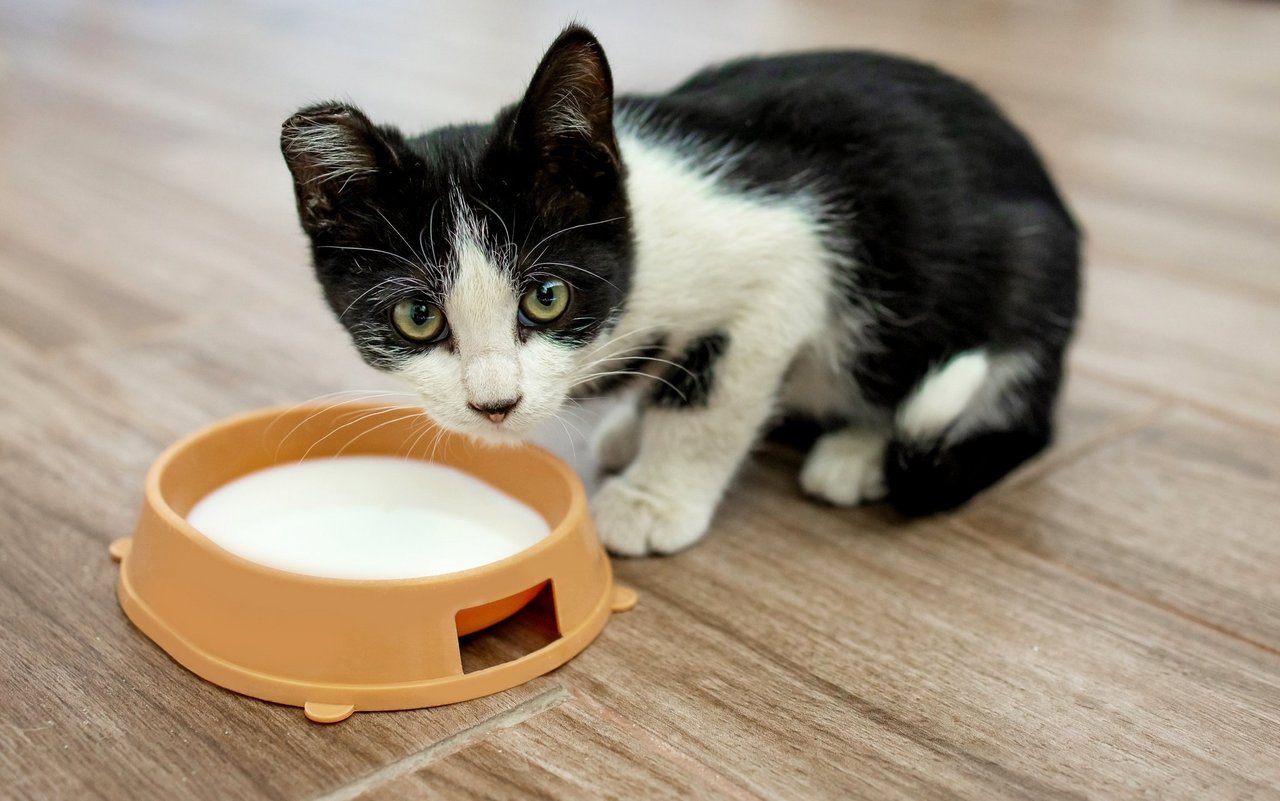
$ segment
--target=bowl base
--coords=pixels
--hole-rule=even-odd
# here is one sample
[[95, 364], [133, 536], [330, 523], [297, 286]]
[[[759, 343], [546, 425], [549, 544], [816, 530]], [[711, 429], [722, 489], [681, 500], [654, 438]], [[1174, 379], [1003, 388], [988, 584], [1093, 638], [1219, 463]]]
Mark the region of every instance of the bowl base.
[[629, 611], [637, 603], [634, 589], [612, 583], [612, 569], [605, 558], [606, 589], [591, 612], [575, 627], [541, 648], [516, 659], [472, 672], [426, 680], [385, 685], [346, 685], [317, 683], [267, 675], [240, 667], [197, 648], [165, 624], [135, 592], [124, 568], [129, 556], [130, 537], [113, 541], [108, 549], [113, 560], [122, 563], [117, 592], [121, 608], [134, 625], [184, 667], [213, 684], [249, 697], [302, 708], [307, 719], [317, 723], [338, 723], [357, 712], [403, 710], [445, 705], [470, 700], [510, 689], [557, 668], [582, 651], [595, 639], [613, 613]]

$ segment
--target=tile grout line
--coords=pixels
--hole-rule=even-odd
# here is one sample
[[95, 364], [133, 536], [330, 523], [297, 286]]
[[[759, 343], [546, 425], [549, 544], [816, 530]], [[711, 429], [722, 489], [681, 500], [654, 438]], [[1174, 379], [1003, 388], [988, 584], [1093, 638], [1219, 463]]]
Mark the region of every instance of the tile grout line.
[[314, 797], [311, 801], [352, 801], [374, 788], [423, 768], [435, 761], [452, 754], [482, 739], [491, 732], [516, 726], [565, 702], [571, 695], [563, 685], [556, 686], [518, 704], [506, 711], [493, 716], [415, 752], [405, 756], [335, 789]]

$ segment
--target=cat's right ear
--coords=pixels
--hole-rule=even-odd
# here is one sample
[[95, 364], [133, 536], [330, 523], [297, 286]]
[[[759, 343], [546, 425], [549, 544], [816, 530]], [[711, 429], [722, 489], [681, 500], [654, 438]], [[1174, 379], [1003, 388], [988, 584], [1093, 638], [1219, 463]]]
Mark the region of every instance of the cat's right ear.
[[314, 235], [331, 230], [364, 206], [379, 176], [400, 167], [394, 132], [374, 125], [360, 110], [346, 104], [328, 103], [304, 108], [284, 122], [281, 133], [281, 150], [294, 180], [298, 210], [304, 229]]
[[599, 42], [586, 28], [570, 24], [552, 44], [539, 65], [513, 120], [512, 140], [518, 151], [533, 159], [535, 190], [545, 206], [579, 207], [616, 192], [621, 168], [613, 124], [613, 87], [609, 66]]

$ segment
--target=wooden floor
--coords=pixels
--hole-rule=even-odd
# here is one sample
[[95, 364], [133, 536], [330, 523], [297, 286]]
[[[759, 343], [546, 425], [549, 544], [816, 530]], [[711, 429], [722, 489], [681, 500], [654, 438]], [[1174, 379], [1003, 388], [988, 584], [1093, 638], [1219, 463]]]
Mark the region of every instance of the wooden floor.
[[[1244, 0], [932, 2], [921, 0], [624, 4], [388, 3], [119, 3], [106, 0], [13, 0], [0, 7], [0, 798], [46, 799], [540, 797], [1280, 799], [1280, 4]], [[132, 531], [146, 466], [175, 437], [235, 411], [386, 384], [359, 363], [313, 287], [276, 138], [280, 121], [298, 104], [338, 95], [411, 128], [485, 116], [517, 95], [549, 38], [574, 15], [597, 28], [622, 89], [661, 88], [705, 62], [752, 50], [868, 45], [928, 58], [987, 87], [1042, 146], [1089, 232], [1087, 320], [1074, 352], [1059, 442], [1050, 453], [958, 514], [904, 525], [876, 508], [840, 512], [806, 503], [795, 489], [799, 455], [771, 445], [746, 469], [704, 544], [678, 557], [617, 563], [642, 601], [569, 666], [502, 695], [436, 710], [359, 715], [335, 727], [309, 725], [298, 710], [242, 698], [195, 679], [130, 626], [116, 605], [107, 542]], [[581, 442], [560, 445], [582, 463]]]

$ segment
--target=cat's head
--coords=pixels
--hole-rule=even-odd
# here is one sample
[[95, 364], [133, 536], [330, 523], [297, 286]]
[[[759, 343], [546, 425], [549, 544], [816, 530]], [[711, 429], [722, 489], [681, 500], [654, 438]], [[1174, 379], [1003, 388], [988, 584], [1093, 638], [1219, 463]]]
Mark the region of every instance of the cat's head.
[[615, 324], [631, 284], [632, 245], [622, 165], [613, 128], [612, 82], [604, 53], [590, 32], [573, 25], [558, 37], [541, 62], [523, 99], [488, 124], [448, 127], [411, 140], [393, 128], [375, 125], [358, 109], [339, 103], [315, 105], [293, 115], [282, 127], [282, 150], [293, 177], [301, 223], [310, 240], [316, 273], [328, 301], [368, 363], [406, 378], [419, 394], [426, 412], [445, 427], [494, 442], [516, 441], [559, 411], [573, 386], [592, 373], [594, 343]]

